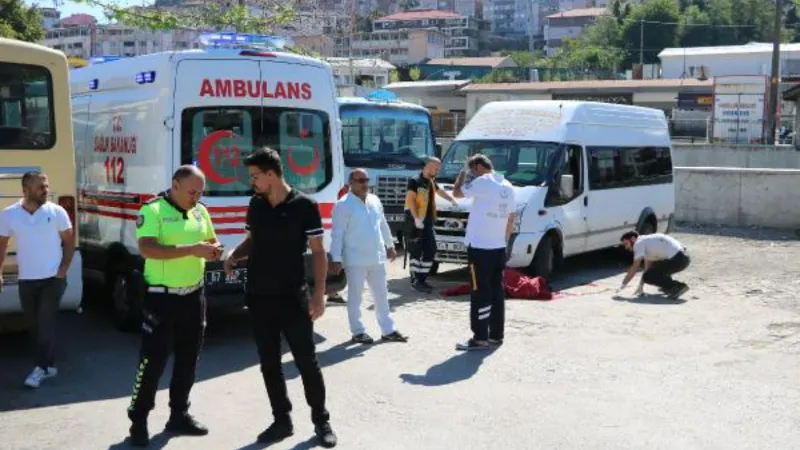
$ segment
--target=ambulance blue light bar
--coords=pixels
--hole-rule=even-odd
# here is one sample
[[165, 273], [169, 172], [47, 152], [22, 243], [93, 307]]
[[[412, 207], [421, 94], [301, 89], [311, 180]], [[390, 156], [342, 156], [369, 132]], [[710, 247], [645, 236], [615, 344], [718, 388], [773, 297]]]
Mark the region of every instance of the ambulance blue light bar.
[[250, 34], [245, 34], [230, 32], [223, 33], [204, 33], [199, 36], [199, 40], [202, 45], [206, 47], [227, 48], [238, 48], [247, 47], [252, 48], [265, 47], [273, 49], [283, 49], [287, 43], [287, 38], [279, 36], [273, 36]]
[[90, 79], [88, 86], [90, 90], [95, 90], [98, 88], [99, 84], [99, 80], [97, 79], [92, 79], [91, 81]]
[[141, 72], [136, 74], [136, 83], [141, 84], [154, 83], [156, 76], [156, 71], [147, 71], [145, 72]]
[[106, 56], [92, 57], [90, 58], [89, 63], [91, 65], [97, 64], [101, 64], [115, 61], [120, 59], [122, 57], [114, 55], [108, 55], [110, 56]]

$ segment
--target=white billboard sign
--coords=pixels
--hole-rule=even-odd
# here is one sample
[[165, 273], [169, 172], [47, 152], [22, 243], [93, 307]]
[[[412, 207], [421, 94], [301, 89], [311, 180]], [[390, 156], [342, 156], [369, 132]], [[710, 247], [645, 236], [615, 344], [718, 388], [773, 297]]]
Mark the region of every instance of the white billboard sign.
[[768, 84], [768, 77], [761, 75], [719, 76], [714, 78], [713, 92], [714, 100], [712, 136], [714, 141], [734, 144], [759, 143], [763, 142], [766, 125], [765, 115]]

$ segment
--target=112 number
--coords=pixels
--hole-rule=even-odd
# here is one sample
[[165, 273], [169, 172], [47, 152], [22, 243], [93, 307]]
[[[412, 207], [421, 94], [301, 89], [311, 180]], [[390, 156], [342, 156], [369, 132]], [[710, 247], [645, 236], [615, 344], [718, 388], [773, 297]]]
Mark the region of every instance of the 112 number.
[[108, 184], [125, 184], [124, 173], [125, 162], [123, 158], [118, 156], [106, 157], [104, 164], [106, 176], [106, 180]]

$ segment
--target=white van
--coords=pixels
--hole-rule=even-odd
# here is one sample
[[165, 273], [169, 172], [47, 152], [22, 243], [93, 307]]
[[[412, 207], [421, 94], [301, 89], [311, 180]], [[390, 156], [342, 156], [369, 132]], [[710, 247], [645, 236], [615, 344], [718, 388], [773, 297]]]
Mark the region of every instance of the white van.
[[[172, 172], [181, 164], [195, 164], [206, 173], [207, 185], [203, 200], [215, 225], [216, 234], [229, 251], [245, 237], [245, 214], [252, 194], [244, 158], [255, 148], [267, 145], [282, 154], [286, 181], [319, 202], [325, 230], [324, 245], [329, 248], [332, 211], [340, 190], [345, 184], [338, 113], [332, 70], [327, 62], [274, 50], [239, 48], [217, 48], [151, 54], [76, 69], [71, 72], [72, 101], [79, 197], [79, 219], [84, 279], [103, 283], [114, 307], [116, 323], [125, 330], [136, 326], [139, 312], [131, 300], [131, 282], [142, 265], [135, 237], [136, 214], [143, 204], [170, 187]], [[242, 267], [231, 278], [225, 275], [219, 262], [207, 264], [206, 293], [209, 307], [243, 304], [243, 284], [247, 273]], [[204, 37], [211, 41], [246, 41], [254, 37], [221, 33]]]
[[[509, 267], [527, 268], [530, 273], [547, 277], [561, 264], [563, 258], [590, 251], [619, 245], [620, 236], [627, 230], [637, 230], [641, 233], [664, 232], [671, 228], [675, 207], [670, 138], [664, 113], [658, 109], [591, 102], [567, 101], [509, 101], [488, 103], [479, 110], [455, 139], [443, 159], [443, 165], [438, 179], [442, 187], [449, 190], [470, 155], [481, 153], [489, 157], [495, 167], [516, 188], [517, 216], [510, 242]], [[437, 262], [466, 263], [465, 231], [470, 201], [462, 199], [456, 209], [446, 202], [437, 202]]]

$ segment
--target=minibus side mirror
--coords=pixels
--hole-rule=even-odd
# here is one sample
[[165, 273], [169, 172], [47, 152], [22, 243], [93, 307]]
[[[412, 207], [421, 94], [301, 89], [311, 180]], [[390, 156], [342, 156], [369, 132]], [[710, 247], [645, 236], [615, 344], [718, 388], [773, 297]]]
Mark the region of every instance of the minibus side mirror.
[[442, 153], [443, 147], [441, 143], [437, 141], [435, 144], [435, 151], [436, 155], [438, 158], [442, 158], [443, 157]]

